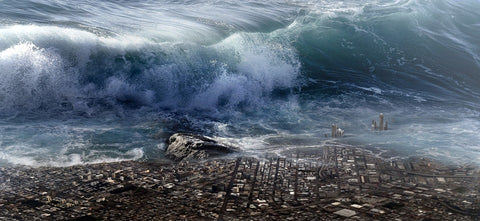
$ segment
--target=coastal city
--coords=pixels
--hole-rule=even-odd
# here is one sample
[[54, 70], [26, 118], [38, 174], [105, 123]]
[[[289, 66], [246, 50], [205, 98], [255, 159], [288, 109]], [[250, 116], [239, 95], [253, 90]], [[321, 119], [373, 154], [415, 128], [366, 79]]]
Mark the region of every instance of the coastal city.
[[480, 221], [480, 0], [95, 0], [0, 0], [0, 221], [167, 221], [172, 220], [257, 221], [319, 221], [323, 220], [372, 221]]
[[240, 157], [211, 159], [200, 161], [192, 161], [153, 163], [130, 161], [55, 168], [50, 167], [40, 168], [16, 167], [0, 169], [0, 220], [195, 220], [332, 220], [339, 219], [362, 220], [478, 220], [480, 216], [480, 171], [475, 166], [445, 166], [425, 158], [414, 158], [403, 160], [383, 160], [362, 149], [335, 147], [317, 147], [291, 150], [288, 157], [268, 156], [262, 158]]

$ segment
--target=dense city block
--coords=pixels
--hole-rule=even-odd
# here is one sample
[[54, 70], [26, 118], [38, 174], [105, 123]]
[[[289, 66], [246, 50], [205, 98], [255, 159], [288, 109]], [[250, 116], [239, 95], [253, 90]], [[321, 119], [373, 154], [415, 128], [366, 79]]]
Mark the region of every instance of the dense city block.
[[42, 168], [8, 167], [0, 169], [0, 220], [176, 220], [180, 219], [225, 220], [325, 220], [340, 219], [367, 220], [480, 220], [480, 173], [478, 167], [467, 165], [446, 166], [432, 160], [421, 158], [390, 160], [381, 159], [362, 149], [338, 147], [314, 147], [287, 151], [280, 157], [276, 155], [254, 158], [247, 157], [210, 159], [205, 161], [152, 163], [132, 161], [86, 165], [58, 168], [46, 167]]

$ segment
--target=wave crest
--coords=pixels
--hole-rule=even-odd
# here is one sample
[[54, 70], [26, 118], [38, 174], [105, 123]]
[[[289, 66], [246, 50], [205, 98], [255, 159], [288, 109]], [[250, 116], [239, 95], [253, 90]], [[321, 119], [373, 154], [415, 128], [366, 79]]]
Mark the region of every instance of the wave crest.
[[100, 37], [84, 31], [74, 30], [75, 35], [65, 33], [73, 30], [54, 27], [16, 26], [9, 29], [2, 37], [10, 37], [15, 44], [0, 52], [0, 66], [4, 71], [0, 84], [2, 112], [15, 111], [74, 111], [91, 114], [114, 109], [135, 108], [146, 107], [156, 109], [161, 108], [191, 110], [196, 109], [215, 110], [219, 108], [234, 108], [240, 105], [257, 106], [268, 100], [273, 91], [293, 88], [300, 71], [300, 63], [293, 50], [287, 46], [273, 42], [268, 34], [246, 33], [236, 34], [215, 45], [205, 46], [189, 43], [156, 43], [149, 40], [126, 36], [112, 37]]

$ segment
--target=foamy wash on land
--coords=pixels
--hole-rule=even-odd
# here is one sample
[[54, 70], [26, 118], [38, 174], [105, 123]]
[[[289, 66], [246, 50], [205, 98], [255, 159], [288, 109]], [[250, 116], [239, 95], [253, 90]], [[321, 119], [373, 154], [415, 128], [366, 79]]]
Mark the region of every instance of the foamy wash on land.
[[[475, 0], [413, 0], [385, 1], [379, 0], [317, 1], [64, 1], [43, 0], [39, 1], [0, 1], [0, 163], [62, 166], [75, 164], [132, 159], [162, 159], [167, 137], [174, 132], [188, 132], [224, 138], [243, 147], [246, 154], [262, 155], [267, 152], [277, 152], [298, 146], [348, 145], [394, 151], [396, 156], [427, 156], [453, 163], [480, 162], [480, 2]], [[379, 113], [384, 113], [388, 122], [388, 131], [372, 130], [372, 119], [377, 119]], [[332, 122], [344, 130], [343, 136], [331, 138], [323, 136], [330, 133]]]

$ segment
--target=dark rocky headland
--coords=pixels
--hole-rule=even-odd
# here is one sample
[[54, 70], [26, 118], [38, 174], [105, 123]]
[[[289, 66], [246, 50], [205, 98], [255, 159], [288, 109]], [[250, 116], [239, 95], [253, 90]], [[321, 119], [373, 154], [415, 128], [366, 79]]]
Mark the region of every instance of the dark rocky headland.
[[445, 166], [429, 159], [420, 158], [403, 160], [382, 160], [361, 149], [335, 147], [299, 148], [286, 154], [285, 159], [273, 156], [260, 159], [244, 157], [235, 157], [197, 161], [165, 162], [151, 163], [132, 161], [86, 165], [59, 168], [43, 167], [39, 168], [17, 167], [0, 168], [0, 220], [283, 220], [469, 220], [480, 220], [480, 172], [476, 166]]
[[176, 133], [169, 137], [168, 142], [168, 146], [164, 155], [176, 161], [198, 159], [205, 159], [213, 157], [216, 157], [236, 152], [239, 152], [240, 149], [231, 145], [222, 143], [209, 137], [198, 135], [191, 134], [187, 133]]

